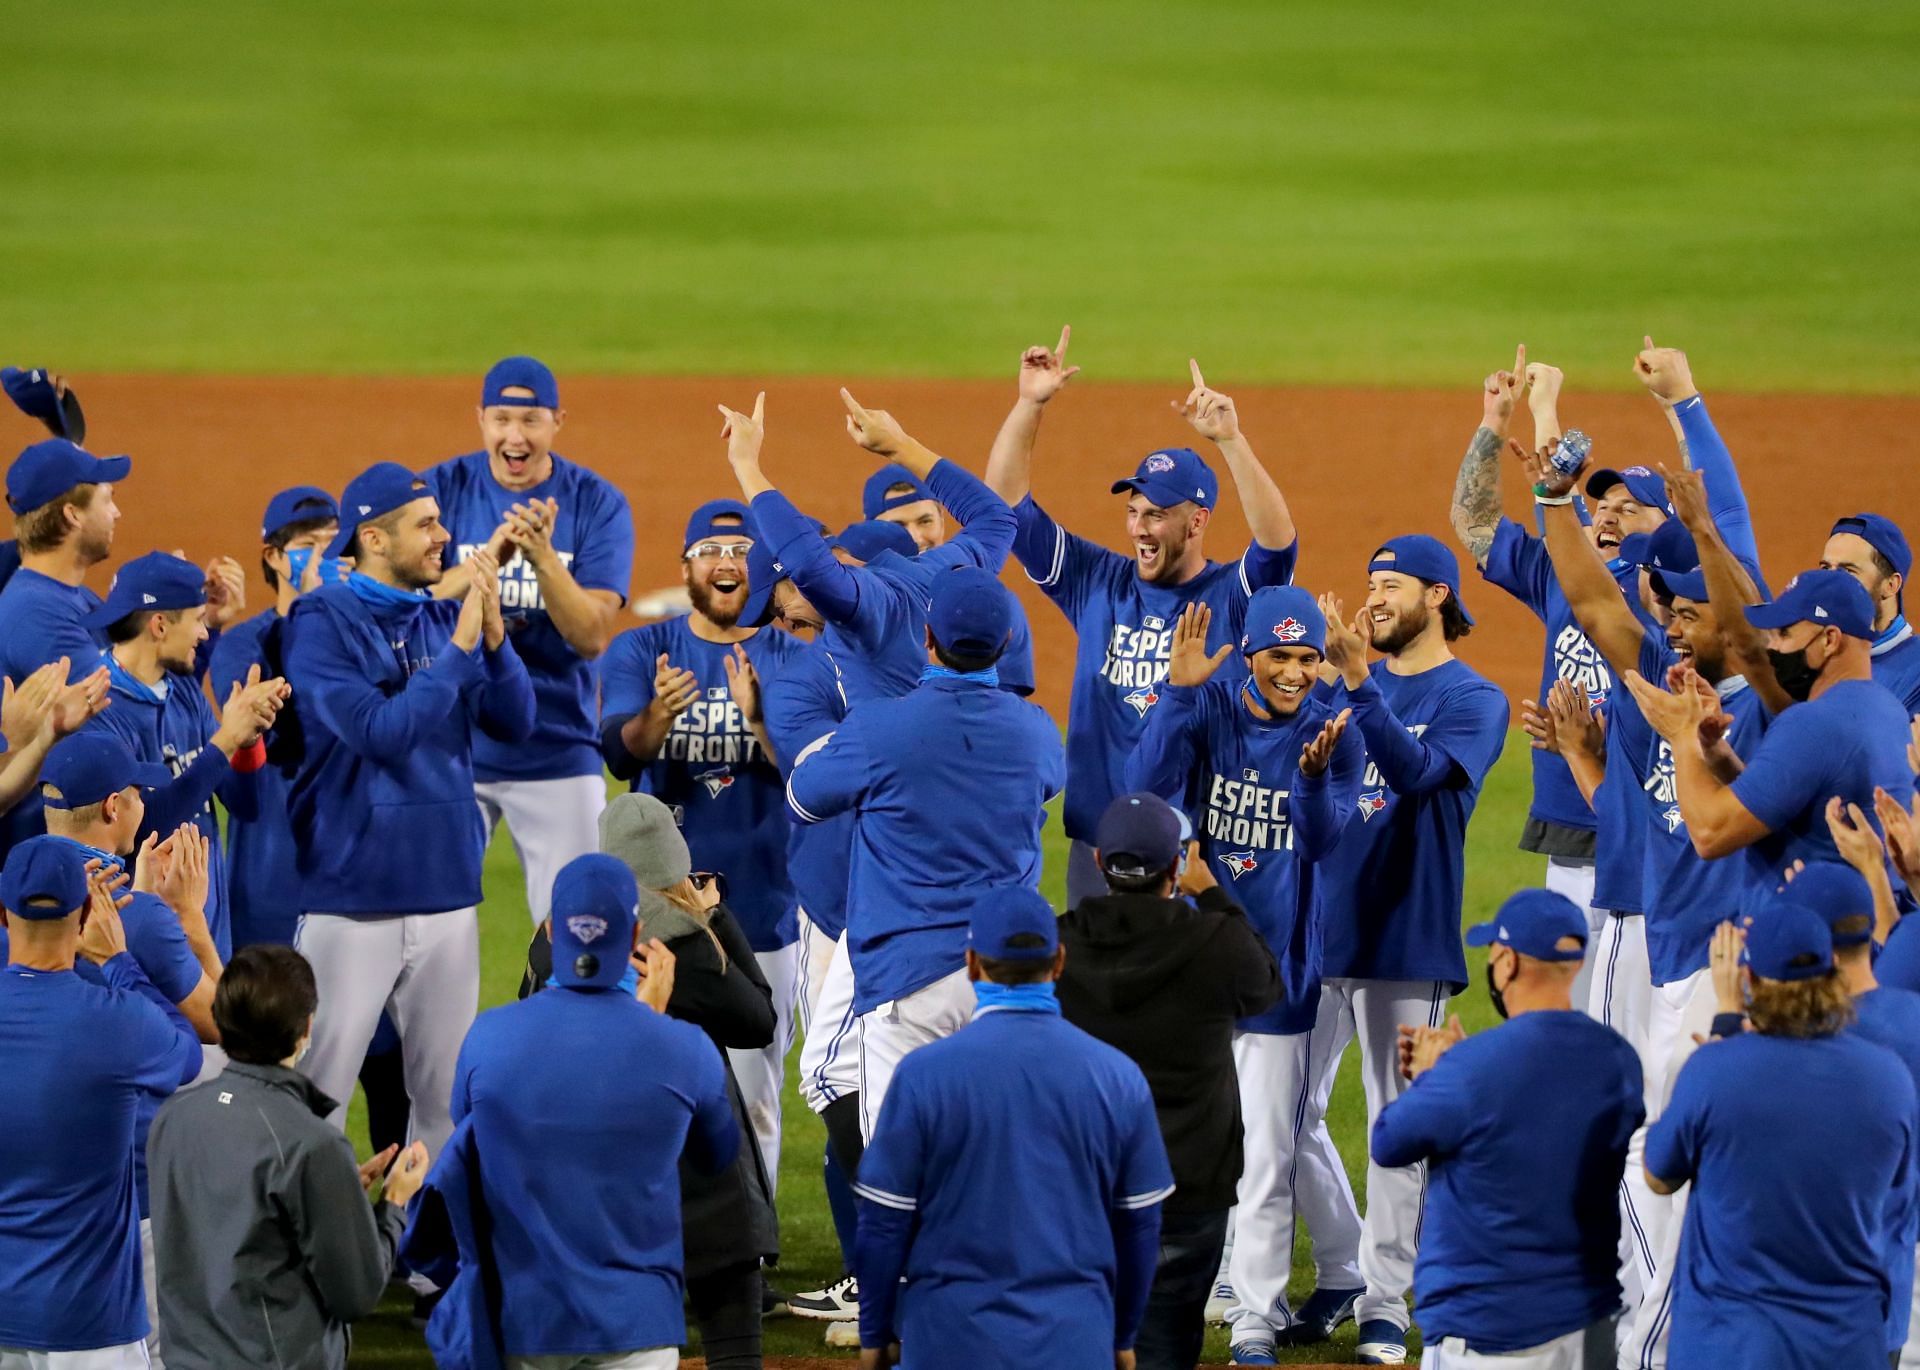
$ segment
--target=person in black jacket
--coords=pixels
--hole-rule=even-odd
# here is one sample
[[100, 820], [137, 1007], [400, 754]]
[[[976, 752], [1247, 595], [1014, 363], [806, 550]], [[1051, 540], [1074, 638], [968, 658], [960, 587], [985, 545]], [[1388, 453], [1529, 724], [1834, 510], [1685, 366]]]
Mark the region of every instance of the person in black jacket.
[[1135, 1348], [1138, 1370], [1192, 1370], [1202, 1350], [1205, 1304], [1219, 1261], [1242, 1167], [1242, 1123], [1232, 1048], [1235, 1023], [1272, 1007], [1282, 988], [1275, 958], [1237, 904], [1217, 885], [1203, 861], [1183, 862], [1180, 816], [1151, 794], [1116, 798], [1096, 829], [1097, 853], [1110, 892], [1084, 900], [1062, 917], [1061, 942], [1068, 954], [1057, 992], [1065, 1019], [1131, 1057], [1148, 1079], [1177, 1188], [1163, 1206], [1161, 1245], [1152, 1293]]
[[[689, 852], [666, 807], [652, 795], [631, 792], [612, 799], [600, 820], [601, 849], [628, 864], [641, 888], [640, 938], [659, 938], [675, 956], [675, 975], [667, 1013], [702, 1029], [719, 1048], [758, 1049], [771, 1042], [777, 1029], [770, 988], [738, 923], [722, 902], [724, 878], [709, 872], [691, 872]], [[761, 1263], [778, 1260], [778, 1228], [771, 1184], [758, 1147], [742, 1146], [732, 1166], [714, 1176], [681, 1161], [685, 1289], [709, 1370], [760, 1370], [762, 1305]], [[533, 936], [520, 998], [546, 987], [552, 972], [549, 928], [544, 923]], [[728, 1091], [742, 1136], [750, 1136], [743, 1097], [728, 1062]]]

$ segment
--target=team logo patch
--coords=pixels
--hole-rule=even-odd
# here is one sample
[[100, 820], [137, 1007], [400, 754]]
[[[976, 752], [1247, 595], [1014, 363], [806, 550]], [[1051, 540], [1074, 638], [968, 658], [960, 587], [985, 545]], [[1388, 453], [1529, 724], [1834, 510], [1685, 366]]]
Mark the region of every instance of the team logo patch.
[[1384, 790], [1375, 790], [1358, 795], [1357, 806], [1365, 822], [1373, 816], [1382, 811], [1387, 805], [1387, 799]]
[[566, 927], [580, 943], [589, 944], [596, 942], [606, 935], [608, 928], [607, 920], [598, 916], [581, 914], [570, 917], [566, 920]]
[[1153, 454], [1146, 459], [1145, 468], [1149, 473], [1160, 474], [1171, 472], [1175, 466], [1174, 460], [1169, 456], [1162, 454]]
[[157, 597], [153, 594], [142, 592], [142, 602], [145, 604], [152, 604], [157, 602]]
[[1150, 685], [1136, 688], [1122, 697], [1125, 702], [1133, 707], [1142, 718], [1148, 710], [1160, 700], [1155, 686]]
[[1653, 474], [1650, 469], [1642, 465], [1637, 465], [1624, 468], [1620, 474], [1635, 476], [1650, 476]]
[[364, 516], [371, 513], [371, 506], [367, 504], [359, 504], [357, 507], [360, 514]]
[[722, 767], [698, 773], [694, 778], [703, 784], [711, 797], [716, 798], [734, 783], [734, 778], [729, 767]]
[[1220, 859], [1236, 882], [1243, 875], [1258, 869], [1260, 863], [1252, 850], [1238, 852], [1224, 853]]
[[1682, 813], [1678, 805], [1674, 805], [1667, 808], [1662, 815], [1670, 834], [1678, 832], [1684, 824]]
[[1285, 643], [1299, 642], [1304, 639], [1307, 633], [1306, 625], [1294, 617], [1289, 616], [1273, 627], [1273, 635], [1276, 640]]

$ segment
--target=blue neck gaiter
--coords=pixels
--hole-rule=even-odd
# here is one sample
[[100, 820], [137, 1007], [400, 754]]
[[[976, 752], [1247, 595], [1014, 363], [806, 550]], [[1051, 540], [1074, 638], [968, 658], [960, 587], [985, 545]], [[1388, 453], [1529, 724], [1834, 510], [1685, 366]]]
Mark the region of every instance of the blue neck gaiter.
[[977, 1003], [976, 1014], [993, 1011], [1031, 1012], [1060, 1015], [1061, 1009], [1057, 999], [1055, 982], [1050, 981], [1020, 985], [1002, 985], [983, 980], [975, 983]]

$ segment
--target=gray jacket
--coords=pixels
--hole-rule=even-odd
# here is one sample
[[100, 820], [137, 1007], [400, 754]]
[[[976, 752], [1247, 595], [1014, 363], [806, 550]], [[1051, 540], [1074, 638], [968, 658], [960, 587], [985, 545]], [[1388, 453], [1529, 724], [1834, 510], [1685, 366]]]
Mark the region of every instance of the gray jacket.
[[237, 1366], [300, 1370], [338, 1370], [347, 1363], [347, 1324], [373, 1311], [391, 1274], [405, 1212], [391, 1204], [370, 1205], [361, 1189], [351, 1143], [324, 1120], [336, 1105], [297, 1070], [237, 1063], [203, 1085], [176, 1093], [158, 1111], [148, 1141], [152, 1222], [163, 1357], [171, 1370], [224, 1370]]

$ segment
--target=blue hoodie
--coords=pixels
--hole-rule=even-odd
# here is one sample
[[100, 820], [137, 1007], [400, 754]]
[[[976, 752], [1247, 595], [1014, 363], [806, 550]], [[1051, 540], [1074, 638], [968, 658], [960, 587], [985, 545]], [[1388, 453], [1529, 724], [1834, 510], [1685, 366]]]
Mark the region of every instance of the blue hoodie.
[[367, 601], [351, 583], [325, 586], [300, 597], [286, 623], [286, 668], [304, 737], [304, 753], [289, 796], [304, 911], [373, 916], [445, 912], [478, 904], [485, 835], [475, 798], [473, 756], [476, 731], [502, 742], [524, 742], [534, 728], [534, 695], [528, 674], [509, 641], [496, 650], [460, 651], [449, 642], [462, 605], [454, 600]]

